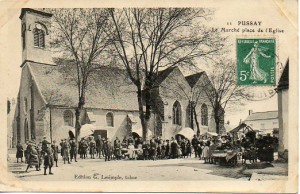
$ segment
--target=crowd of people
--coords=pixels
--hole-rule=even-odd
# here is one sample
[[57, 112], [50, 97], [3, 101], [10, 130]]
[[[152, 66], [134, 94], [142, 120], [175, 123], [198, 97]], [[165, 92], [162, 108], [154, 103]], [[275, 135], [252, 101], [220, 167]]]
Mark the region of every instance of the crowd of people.
[[44, 171], [44, 175], [47, 175], [47, 169], [49, 169], [49, 175], [53, 175], [52, 168], [55, 162], [56, 167], [58, 167], [57, 163], [58, 159], [58, 146], [57, 146], [55, 141], [54, 140], [52, 144], [47, 141], [45, 136], [42, 142], [41, 141], [38, 145], [34, 140], [30, 141], [26, 141], [26, 147], [24, 151], [23, 147], [19, 141], [17, 143], [17, 151], [16, 155], [17, 161], [18, 164], [20, 158], [22, 163], [23, 161], [23, 157], [25, 158], [25, 162], [27, 165], [25, 172], [28, 172], [29, 168], [33, 167], [34, 166], [38, 172], [39, 171], [41, 170], [41, 166], [43, 163]]
[[171, 138], [171, 140], [164, 140], [159, 137], [144, 141], [139, 137], [134, 138], [130, 135], [128, 138], [124, 137], [122, 141], [117, 137], [113, 142], [108, 138], [106, 138], [99, 136], [95, 141], [93, 136], [86, 139], [82, 138], [79, 142], [78, 151], [80, 158], [85, 159], [89, 157], [89, 155], [92, 160], [96, 157], [101, 158], [105, 158], [105, 161], [109, 161], [112, 159], [116, 160], [120, 160], [125, 158], [134, 159], [152, 160], [163, 159], [176, 158], [183, 157], [183, 158], [191, 156], [192, 149], [191, 144], [189, 139], [180, 137], [176, 140], [175, 138]]
[[170, 139], [163, 139], [158, 137], [145, 141], [140, 137], [132, 138], [134, 136], [124, 137], [122, 141], [117, 137], [113, 142], [108, 138], [101, 137], [100, 135], [96, 137], [90, 136], [86, 138], [82, 138], [78, 143], [73, 139], [62, 139], [58, 146], [55, 140], [51, 143], [46, 140], [46, 136], [38, 145], [35, 141], [26, 141], [26, 147], [24, 151], [22, 145], [18, 141], [16, 157], [18, 163], [20, 158], [22, 163], [24, 156], [27, 164], [26, 173], [30, 167], [35, 166], [38, 171], [41, 169], [41, 164], [44, 164], [44, 175], [49, 168], [49, 175], [53, 174], [51, 170], [54, 165], [57, 167], [58, 156], [60, 152], [64, 164], [70, 164], [73, 160], [77, 163], [77, 154], [82, 159], [88, 159], [102, 158], [106, 161], [115, 160], [119, 160], [127, 158], [131, 160], [135, 159], [140, 160], [154, 160], [171, 159], [192, 157], [193, 152], [194, 157], [204, 161], [204, 163], [214, 163], [212, 155], [215, 150], [238, 150], [243, 153], [243, 157], [249, 159], [272, 162], [274, 159], [273, 155], [276, 143], [278, 143], [275, 138], [268, 135], [264, 137], [248, 134], [236, 140], [229, 134], [218, 137], [194, 136], [191, 140], [180, 135]]

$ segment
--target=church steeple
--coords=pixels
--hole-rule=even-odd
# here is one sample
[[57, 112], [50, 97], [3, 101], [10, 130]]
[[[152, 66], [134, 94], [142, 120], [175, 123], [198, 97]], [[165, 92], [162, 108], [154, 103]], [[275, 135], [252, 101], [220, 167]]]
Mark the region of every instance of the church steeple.
[[52, 14], [41, 11], [28, 8], [22, 8], [21, 14], [19, 18], [21, 19], [21, 25], [22, 47], [22, 65], [26, 61], [31, 61], [49, 64], [53, 64], [50, 45], [50, 36], [49, 32], [51, 25], [51, 20]]

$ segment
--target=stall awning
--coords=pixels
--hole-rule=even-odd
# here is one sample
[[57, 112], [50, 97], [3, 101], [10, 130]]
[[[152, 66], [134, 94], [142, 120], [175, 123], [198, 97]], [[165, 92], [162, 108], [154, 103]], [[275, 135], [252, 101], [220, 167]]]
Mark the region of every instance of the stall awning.
[[195, 134], [194, 130], [188, 127], [187, 127], [185, 128], [184, 128], [177, 133], [177, 134], [182, 135], [187, 138], [190, 139], [192, 139]]
[[[136, 133], [137, 134], [141, 137], [143, 136], [143, 133], [142, 128], [135, 127], [137, 128], [133, 127], [132, 132], [132, 133]], [[146, 136], [151, 137], [152, 135], [152, 131], [148, 130], [148, 135]]]
[[240, 131], [242, 129], [247, 129], [249, 131], [254, 131], [252, 128], [244, 123], [241, 124], [235, 128], [228, 132], [232, 133], [236, 133]]
[[82, 126], [80, 130], [80, 137], [83, 138], [91, 135], [95, 132], [94, 131], [96, 128], [94, 125], [90, 124], [86, 124], [82, 125]]
[[206, 135], [209, 136], [218, 136], [218, 134], [214, 132], [205, 132], [205, 133], [200, 135], [204, 136]]

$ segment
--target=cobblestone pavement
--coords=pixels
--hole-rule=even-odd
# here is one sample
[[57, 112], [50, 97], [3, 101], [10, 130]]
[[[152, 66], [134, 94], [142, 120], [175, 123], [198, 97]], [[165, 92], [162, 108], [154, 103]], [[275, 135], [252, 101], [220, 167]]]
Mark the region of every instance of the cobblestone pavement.
[[9, 170], [22, 180], [37, 181], [42, 181], [51, 180], [55, 181], [60, 180], [71, 181], [82, 180], [95, 180], [106, 181], [110, 180], [125, 181], [138, 181], [153, 180], [157, 181], [180, 180], [184, 181], [197, 180], [213, 180], [211, 181], [220, 180], [248, 180], [248, 177], [238, 176], [239, 174], [240, 167], [230, 168], [212, 164], [204, 164], [203, 161], [195, 158], [181, 159], [159, 160], [154, 161], [150, 160], [145, 161], [141, 160], [130, 160], [114, 161], [105, 162], [104, 159], [79, 159], [78, 162], [73, 162], [70, 164], [64, 164], [61, 158], [59, 159], [58, 166], [52, 168], [54, 175], [43, 175], [43, 165], [41, 171], [36, 171], [35, 168], [30, 168], [28, 173], [24, 172], [26, 168], [26, 164], [22, 163], [16, 163], [15, 158], [11, 158], [9, 164]]

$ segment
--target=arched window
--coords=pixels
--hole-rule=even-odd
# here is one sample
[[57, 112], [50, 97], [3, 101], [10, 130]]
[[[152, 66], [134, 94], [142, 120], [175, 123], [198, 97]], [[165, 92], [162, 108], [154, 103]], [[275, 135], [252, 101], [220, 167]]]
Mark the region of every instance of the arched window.
[[173, 105], [173, 124], [181, 125], [181, 106], [179, 102], [177, 100]]
[[113, 114], [109, 112], [108, 114], [107, 112], [106, 118], [107, 126], [112, 127], [114, 126], [114, 123]]
[[26, 97], [24, 97], [24, 110], [26, 114], [28, 110], [28, 102]]
[[66, 112], [65, 110], [63, 114], [64, 120], [64, 124], [67, 126], [73, 126], [73, 114], [70, 110], [66, 110]]
[[25, 140], [29, 140], [29, 133], [28, 120], [26, 119], [25, 118], [24, 125], [25, 139]]
[[26, 36], [25, 38], [26, 32], [26, 26], [24, 23], [22, 26], [22, 46], [24, 51], [26, 44]]
[[206, 104], [202, 104], [201, 109], [201, 125], [208, 126], [208, 109]]
[[44, 48], [45, 46], [45, 34], [43, 30], [42, 29], [34, 28], [33, 32], [34, 36], [34, 45], [35, 47]]

